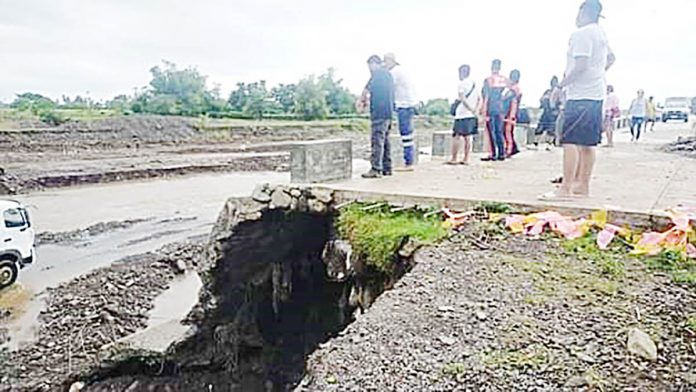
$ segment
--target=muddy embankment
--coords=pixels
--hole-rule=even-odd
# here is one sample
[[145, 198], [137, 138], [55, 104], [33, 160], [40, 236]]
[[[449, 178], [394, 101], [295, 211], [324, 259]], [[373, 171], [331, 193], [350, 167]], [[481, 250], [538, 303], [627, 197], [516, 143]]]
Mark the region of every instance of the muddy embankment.
[[336, 238], [333, 198], [330, 191], [305, 188], [278, 187], [274, 189], [259, 187], [251, 199], [230, 199], [224, 207], [197, 267], [204, 284], [198, 304], [187, 318], [193, 327], [189, 336], [171, 346], [166, 353], [140, 351], [112, 352], [111, 357], [92, 369], [90, 373], [76, 373], [63, 384], [66, 388], [72, 382], [85, 382], [84, 391], [163, 390], [179, 391], [204, 390], [245, 391], [288, 390], [297, 385], [304, 375], [306, 358], [319, 344], [336, 335], [354, 320], [355, 310], [367, 308], [379, 294], [389, 287], [411, 267], [413, 251], [393, 256], [398, 259], [390, 273], [378, 272], [354, 256], [348, 244]]

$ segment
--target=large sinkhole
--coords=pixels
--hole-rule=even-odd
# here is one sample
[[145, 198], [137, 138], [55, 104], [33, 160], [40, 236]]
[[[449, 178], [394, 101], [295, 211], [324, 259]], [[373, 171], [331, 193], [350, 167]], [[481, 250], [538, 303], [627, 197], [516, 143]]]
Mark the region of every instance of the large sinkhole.
[[195, 325], [195, 333], [173, 346], [163, 355], [134, 352], [122, 354], [86, 379], [88, 391], [158, 390], [179, 391], [283, 391], [293, 389], [303, 378], [306, 358], [321, 343], [336, 335], [352, 321], [355, 310], [367, 306], [411, 266], [411, 256], [395, 255], [394, 268], [388, 273], [376, 270], [355, 259], [342, 241], [337, 241], [334, 222], [336, 215], [328, 202], [321, 208], [308, 208], [294, 202], [292, 208], [280, 209], [262, 208], [255, 203], [251, 213], [239, 213], [250, 209], [249, 205], [228, 205], [219, 220], [202, 264], [204, 285], [199, 303], [188, 319]]

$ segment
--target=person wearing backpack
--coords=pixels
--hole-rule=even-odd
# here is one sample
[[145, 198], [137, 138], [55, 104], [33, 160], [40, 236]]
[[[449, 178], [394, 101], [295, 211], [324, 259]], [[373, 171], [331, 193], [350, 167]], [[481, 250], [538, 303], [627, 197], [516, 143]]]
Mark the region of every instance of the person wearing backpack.
[[[471, 140], [473, 135], [477, 134], [478, 128], [477, 113], [479, 109], [479, 96], [476, 84], [470, 77], [470, 66], [465, 64], [459, 67], [459, 73], [458, 98], [452, 106], [451, 113], [454, 117], [452, 148], [452, 154], [451, 158], [447, 163], [452, 165], [459, 164], [468, 165], [472, 145]], [[458, 157], [463, 150], [463, 159], [459, 162]]]

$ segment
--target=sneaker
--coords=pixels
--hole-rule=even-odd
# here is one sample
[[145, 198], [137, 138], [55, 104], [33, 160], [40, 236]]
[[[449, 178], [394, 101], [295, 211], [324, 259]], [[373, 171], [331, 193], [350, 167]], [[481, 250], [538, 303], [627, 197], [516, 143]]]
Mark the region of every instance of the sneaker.
[[483, 157], [485, 158], [481, 158], [481, 161], [487, 162], [494, 161], [497, 159], [493, 157]]
[[392, 176], [393, 174], [393, 172], [391, 171], [386, 171], [381, 174], [384, 176]]
[[362, 178], [366, 178], [370, 179], [377, 178], [381, 178], [383, 174], [378, 171], [374, 170], [371, 170], [366, 173], [362, 174]]
[[395, 168], [394, 171], [399, 172], [413, 172], [415, 169], [413, 165], [407, 165], [407, 166]]
[[501, 156], [501, 157], [496, 158], [493, 160], [498, 161], [505, 161], [506, 159], [506, 158]]

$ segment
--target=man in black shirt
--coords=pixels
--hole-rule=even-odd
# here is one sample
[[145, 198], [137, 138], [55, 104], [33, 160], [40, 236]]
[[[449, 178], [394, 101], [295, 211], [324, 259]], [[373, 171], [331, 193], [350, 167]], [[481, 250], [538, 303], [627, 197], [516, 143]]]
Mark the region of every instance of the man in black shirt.
[[359, 108], [364, 108], [369, 95], [369, 99], [371, 126], [371, 170], [361, 176], [365, 178], [379, 178], [383, 175], [392, 175], [392, 165], [389, 140], [389, 131], [391, 127], [392, 113], [394, 109], [394, 86], [392, 77], [388, 70], [384, 67], [381, 59], [374, 54], [368, 60], [368, 65], [371, 73], [371, 77], [358, 103]]

